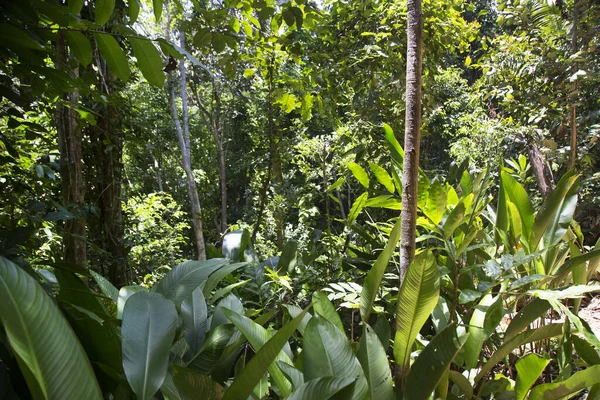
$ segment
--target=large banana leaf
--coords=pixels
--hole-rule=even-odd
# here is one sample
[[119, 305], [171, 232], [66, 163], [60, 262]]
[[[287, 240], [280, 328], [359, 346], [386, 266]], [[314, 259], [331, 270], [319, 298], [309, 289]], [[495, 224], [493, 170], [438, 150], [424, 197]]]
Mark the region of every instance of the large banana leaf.
[[354, 379], [346, 378], [324, 377], [320, 377], [307, 382], [302, 385], [287, 398], [287, 400], [326, 400], [330, 398], [334, 395], [354, 382]]
[[578, 371], [565, 381], [539, 385], [532, 389], [529, 400], [550, 400], [566, 398], [586, 388], [600, 383], [600, 365], [595, 365], [582, 371]]
[[494, 303], [495, 299], [491, 294], [487, 294], [480, 302], [473, 312], [472, 316], [469, 323], [469, 334], [470, 334], [464, 347], [464, 355], [466, 367], [469, 369], [475, 368], [478, 362], [484, 341], [488, 338], [491, 332], [485, 329], [484, 325], [488, 308]]
[[316, 314], [307, 324], [304, 335], [303, 365], [305, 381], [325, 377], [354, 378], [356, 382], [338, 393], [339, 399], [363, 399], [368, 392], [368, 384], [361, 366], [353, 352], [350, 344], [342, 332], [328, 321]]
[[223, 398], [224, 388], [208, 376], [200, 374], [190, 369], [176, 366], [173, 366], [174, 375], [173, 376], [173, 382], [175, 387], [177, 388], [178, 398], [182, 400], [194, 400], [198, 399], [207, 400], [219, 400]]
[[531, 388], [550, 361], [550, 360], [536, 354], [528, 354], [528, 355], [519, 360], [515, 365], [517, 371], [517, 375], [515, 389], [516, 400], [523, 400]]
[[209, 276], [204, 286], [202, 291], [204, 295], [208, 297], [212, 291], [221, 281], [224, 278], [238, 269], [248, 264], [244, 262], [245, 263], [236, 263], [230, 264], [218, 269], [213, 273]]
[[124, 286], [119, 289], [118, 297], [117, 302], [117, 319], [121, 319], [125, 305], [128, 300], [133, 294], [144, 291], [148, 290], [144, 287], [136, 285], [132, 285], [130, 286]]
[[532, 322], [546, 313], [551, 307], [550, 303], [548, 301], [536, 298], [518, 312], [516, 316], [512, 320], [505, 333], [504, 340], [506, 342], [513, 338], [524, 330], [529, 327]]
[[[528, 239], [534, 222], [534, 210], [526, 191], [509, 173], [502, 169], [501, 174], [501, 189], [504, 192], [507, 203], [509, 202], [513, 204], [518, 212], [517, 212], [524, 239]], [[500, 216], [501, 211], [506, 212], [506, 209], [502, 210], [498, 209], [498, 215]]]
[[112, 301], [116, 304], [119, 296], [119, 292], [117, 288], [109, 281], [97, 272], [90, 270], [90, 274], [91, 274], [98, 285], [102, 293], [106, 296], [112, 299]]
[[153, 287], [153, 291], [161, 294], [178, 305], [185, 299], [209, 277], [212, 273], [228, 264], [228, 260], [224, 259], [209, 259], [211, 260], [187, 261], [178, 265], [163, 277], [157, 285]]
[[368, 322], [379, 287], [383, 276], [387, 268], [390, 259], [397, 245], [400, 235], [401, 220], [399, 217], [391, 233], [388, 241], [384, 249], [380, 254], [368, 274], [363, 286], [360, 299], [360, 313], [363, 322]]
[[200, 349], [205, 339], [205, 335], [207, 331], [207, 305], [202, 290], [199, 288], [196, 288], [189, 297], [182, 302], [181, 307], [181, 313], [185, 339], [189, 347], [189, 352], [192, 354], [196, 354]]
[[545, 200], [535, 218], [535, 221], [531, 231], [530, 248], [532, 252], [536, 251], [543, 238], [543, 248], [547, 249], [556, 245], [562, 238], [568, 229], [574, 214], [577, 202], [577, 195], [579, 184], [579, 178], [573, 170], [565, 174], [558, 183], [554, 191]]
[[[229, 319], [242, 333], [257, 352], [272, 338], [269, 332], [263, 327], [250, 319], [228, 309], [223, 309], [224, 313]], [[282, 393], [287, 396], [291, 393], [291, 384], [274, 361], [265, 366], [268, 370], [272, 377], [274, 382]], [[280, 351], [276, 356], [275, 361], [280, 360], [292, 365], [292, 360], [284, 351]], [[306, 313], [302, 311], [294, 320], [300, 317], [298, 327], [302, 319]], [[286, 343], [282, 344], [281, 348], [283, 348], [287, 342], [286, 338]], [[259, 382], [257, 380], [255, 384]]]
[[468, 334], [458, 338], [456, 331], [456, 323], [452, 323], [442, 330], [439, 334], [435, 335], [426, 347], [419, 355], [414, 363], [411, 367], [406, 380], [404, 398], [408, 400], [425, 400], [429, 398], [447, 370], [452, 361], [466, 341]]
[[385, 349], [376, 333], [374, 333], [370, 326], [365, 325], [364, 332], [360, 340], [359, 348], [357, 354], [358, 359], [362, 367], [369, 386], [369, 394], [371, 399], [385, 400], [394, 398], [391, 372]]
[[132, 389], [140, 400], [151, 399], [163, 383], [167, 372], [170, 349], [175, 335], [178, 317], [174, 304], [158, 293], [146, 292], [140, 292], [131, 296], [125, 305], [123, 313], [122, 334], [123, 368], [128, 381]]
[[[268, 370], [275, 379], [272, 371], [280, 371], [276, 363], [277, 358], [281, 359], [282, 350], [301, 322], [308, 308], [303, 311], [303, 312], [283, 326], [275, 335], [262, 345], [255, 355], [236, 378], [225, 394], [224, 399], [247, 399], [250, 395], [255, 387]], [[237, 326], [241, 331], [244, 326], [249, 326], [248, 321], [242, 320], [238, 314], [232, 312], [226, 313]], [[291, 389], [286, 378], [284, 378], [288, 385], [278, 385], [284, 396], [290, 395]], [[253, 324], [255, 322], [248, 320]]]
[[336, 312], [335, 307], [324, 292], [318, 291], [313, 293], [312, 299], [312, 303], [314, 311], [322, 317], [326, 319], [337, 327], [343, 333], [345, 333], [344, 327], [341, 319], [338, 313]]
[[397, 365], [404, 366], [408, 364], [413, 343], [418, 333], [438, 302], [440, 277], [438, 269], [431, 251], [427, 251], [416, 256], [409, 267], [398, 295], [396, 317], [396, 331], [394, 341], [394, 355]]
[[188, 367], [202, 374], [209, 374], [221, 358], [222, 355], [234, 332], [234, 327], [230, 324], [224, 324], [218, 326], [212, 330], [210, 335], [203, 344], [197, 353], [193, 355], [191, 360], [188, 364]]
[[102, 395], [90, 363], [77, 338], [56, 305], [33, 278], [12, 262], [0, 256], [0, 321], [5, 330], [10, 345], [17, 358], [34, 399], [102, 399]]

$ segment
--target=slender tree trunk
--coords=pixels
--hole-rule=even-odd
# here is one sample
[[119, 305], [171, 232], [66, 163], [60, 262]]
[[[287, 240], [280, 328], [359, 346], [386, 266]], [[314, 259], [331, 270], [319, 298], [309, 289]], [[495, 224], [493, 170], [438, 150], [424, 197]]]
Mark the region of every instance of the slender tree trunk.
[[[571, 95], [570, 118], [571, 129], [570, 144], [570, 156], [568, 166], [569, 170], [575, 168], [577, 157], [577, 122], [576, 101], [578, 85], [576, 79], [573, 84], [573, 87]], [[573, 56], [577, 51], [577, 27], [579, 14], [578, 5], [578, 0], [574, 0], [572, 36], [571, 50]], [[576, 68], [577, 70], [577, 64], [575, 64]]]
[[[63, 239], [64, 249], [64, 260], [81, 266], [87, 265], [86, 231], [85, 219], [81, 214], [81, 208], [84, 204], [85, 188], [82, 171], [83, 167], [82, 158], [82, 132], [80, 127], [78, 114], [74, 108], [79, 101], [79, 92], [76, 87], [71, 93], [62, 95], [56, 105], [56, 124], [60, 156], [60, 166], [63, 202], [65, 206], [71, 206], [74, 211], [75, 218], [65, 222], [65, 234]], [[60, 31], [57, 36], [57, 69], [68, 69], [68, 51]], [[78, 68], [71, 71], [76, 77], [79, 73]], [[68, 108], [65, 103], [73, 106]]]
[[404, 277], [410, 263], [414, 257], [415, 251], [417, 208], [418, 175], [420, 148], [421, 107], [422, 39], [423, 24], [421, 0], [408, 0], [407, 7], [408, 14], [407, 41], [406, 99], [405, 135], [404, 142], [404, 149], [405, 153], [403, 175], [402, 212], [400, 268], [401, 281]]
[[551, 172], [546, 163], [538, 147], [535, 143], [530, 143], [527, 147], [527, 151], [538, 187], [543, 197], [547, 197], [555, 187], [552, 179]]

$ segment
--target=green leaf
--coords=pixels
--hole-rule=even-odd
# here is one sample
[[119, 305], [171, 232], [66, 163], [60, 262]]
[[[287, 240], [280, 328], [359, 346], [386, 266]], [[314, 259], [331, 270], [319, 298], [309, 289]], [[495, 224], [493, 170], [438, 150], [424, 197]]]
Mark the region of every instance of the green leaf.
[[[226, 46], [226, 42], [223, 34], [214, 32], [212, 35], [211, 43], [215, 52], [219, 53], [223, 51], [225, 51], [224, 50]], [[285, 111], [289, 113], [291, 110], [289, 111]]]
[[443, 228], [444, 237], [448, 238], [452, 237], [452, 236], [455, 231], [462, 223], [464, 219], [465, 211], [465, 207], [463, 201], [454, 208], [444, 223]]
[[548, 400], [565, 398], [593, 385], [600, 383], [600, 365], [596, 365], [588, 368], [582, 371], [578, 371], [565, 381], [539, 385], [532, 389], [529, 400]]
[[231, 274], [238, 269], [248, 264], [244, 262], [245, 263], [236, 263], [230, 264], [218, 269], [209, 276], [205, 285], [204, 284], [203, 293], [205, 296], [209, 296], [213, 289], [227, 276]]
[[219, 400], [223, 398], [224, 392], [224, 388], [208, 376], [200, 374], [197, 372], [190, 369], [174, 365], [172, 367], [174, 372], [173, 381], [179, 395], [179, 399], [184, 400], [193, 400], [197, 399], [210, 400]]
[[385, 169], [374, 163], [370, 162], [369, 161], [369, 165], [375, 176], [378, 181], [385, 187], [387, 191], [394, 195], [395, 189], [394, 183], [391, 177]]
[[199, 352], [204, 342], [208, 326], [207, 325], [207, 307], [205, 299], [201, 289], [197, 287], [188, 298], [182, 301], [181, 308], [181, 314], [185, 340], [189, 347], [190, 354], [195, 354]]
[[406, 388], [404, 394], [404, 398], [408, 400], [424, 400], [428, 399], [442, 378], [445, 372], [462, 347], [465, 343], [468, 336], [458, 337], [456, 331], [456, 323], [452, 323], [445, 328], [432, 339], [419, 355], [411, 367], [406, 380]]
[[102, 395], [90, 363], [80, 343], [57, 306], [36, 281], [17, 265], [0, 256], [0, 320], [14, 354], [18, 356], [20, 366], [33, 397], [37, 399], [103, 399]]
[[84, 4], [84, 0], [70, 0], [68, 3], [69, 12], [74, 15], [76, 15], [80, 13], [82, 9]]
[[439, 180], [435, 180], [429, 188], [427, 200], [425, 205], [422, 209], [425, 215], [436, 225], [440, 223], [442, 219], [445, 212], [447, 199], [447, 194], [445, 188]]
[[163, 0], [152, 0], [155, 19], [157, 23], [160, 21], [162, 13], [163, 5]]
[[249, 78], [255, 75], [256, 71], [255, 69], [245, 69], [243, 73], [243, 75], [245, 78]]
[[368, 274], [363, 286], [360, 297], [360, 303], [359, 307], [362, 321], [366, 323], [368, 322], [382, 278], [388, 266], [390, 260], [395, 250], [400, 237], [401, 223], [401, 219], [398, 218], [391, 233], [388, 241], [384, 249], [379, 255]]
[[536, 354], [529, 354], [519, 360], [516, 364], [517, 375], [515, 389], [516, 400], [523, 400], [531, 388], [545, 368], [550, 360]]
[[157, 87], [162, 88], [165, 80], [165, 76], [162, 65], [162, 61], [159, 52], [151, 41], [146, 39], [132, 38], [130, 40], [139, 68], [148, 82]]
[[86, 36], [79, 32], [73, 31], [65, 31], [63, 34], [69, 45], [70, 50], [83, 66], [88, 66], [92, 62], [93, 56], [92, 48], [90, 42]]
[[[294, 389], [297, 389], [304, 384], [304, 378], [303, 374], [299, 370], [288, 364], [282, 361], [277, 361], [277, 364], [286, 377], [292, 382]], [[305, 317], [309, 315], [305, 314]]]
[[279, 273], [283, 274], [287, 274], [291, 273], [295, 270], [297, 263], [297, 256], [298, 242], [293, 240], [289, 240], [286, 244], [279, 259], [277, 267]]
[[11, 48], [22, 48], [34, 50], [42, 50], [43, 48], [42, 44], [31, 37], [28, 33], [21, 29], [11, 24], [5, 23], [0, 23], [0, 39], [4, 46]]
[[126, 303], [130, 297], [134, 294], [138, 292], [144, 291], [148, 290], [145, 287], [134, 285], [128, 286], [121, 287], [118, 294], [117, 305], [117, 318], [121, 320], [124, 309]]
[[362, 194], [354, 201], [354, 202], [350, 210], [348, 217], [348, 225], [351, 225], [356, 219], [362, 210], [365, 206], [368, 199], [368, 193], [366, 192]]
[[[294, 318], [302, 312], [302, 309], [294, 305], [289, 304], [285, 306], [288, 311], [288, 312], [292, 318]], [[298, 328], [299, 331], [303, 336], [305, 331], [306, 326], [312, 317], [313, 316], [309, 313], [308, 314], [307, 312]]]
[[338, 328], [341, 332], [345, 334], [344, 327], [340, 317], [336, 311], [334, 306], [328, 298], [326, 294], [322, 291], [318, 291], [313, 293], [312, 298], [312, 303], [314, 311], [321, 316]]
[[471, 384], [467, 378], [458, 371], [449, 370], [449, 377], [459, 388], [468, 400], [473, 398], [473, 388]]
[[502, 169], [501, 174], [501, 185], [507, 200], [513, 203], [517, 208], [521, 222], [524, 238], [528, 238], [534, 221], [534, 211], [526, 191], [509, 173]]
[[545, 200], [535, 218], [531, 233], [531, 251], [536, 251], [543, 237], [543, 248], [549, 248], [557, 244], [562, 238], [568, 229], [570, 225], [577, 203], [577, 193], [579, 186], [579, 178], [573, 170], [566, 173], [558, 183], [555, 189]]
[[222, 355], [234, 332], [234, 327], [230, 324], [222, 324], [211, 330], [210, 335], [203, 344], [199, 351], [193, 355], [191, 360], [187, 365], [188, 367], [201, 374], [209, 374], [220, 360]]
[[356, 378], [356, 382], [339, 393], [340, 398], [349, 399], [363, 399], [368, 392], [368, 385], [361, 366], [353, 352], [350, 344], [342, 332], [327, 320], [316, 315], [307, 324], [304, 334], [303, 364], [305, 380], [309, 381], [321, 377], [333, 377]]
[[560, 336], [563, 334], [563, 323], [544, 325], [537, 329], [530, 329], [516, 336], [510, 340], [505, 340], [503, 345], [492, 355], [475, 378], [475, 383], [478, 383], [497, 363], [501, 361], [512, 352], [515, 348], [524, 344]]
[[[259, 347], [252, 345], [258, 351], [243, 370], [241, 374], [237, 376], [225, 394], [224, 400], [231, 399], [245, 399], [249, 397], [255, 387], [268, 370], [284, 396], [288, 396], [291, 391], [291, 386], [275, 362], [278, 359], [284, 361], [281, 355], [286, 353], [281, 351], [300, 324], [308, 309], [308, 308], [282, 327], [275, 335]], [[248, 322], [255, 324], [251, 320], [244, 321], [244, 317], [230, 311], [227, 316], [239, 324], [238, 329], [243, 330], [242, 328], [250, 326]], [[251, 335], [247, 339], [252, 342]], [[281, 378], [286, 382], [282, 383]], [[282, 377], [278, 377], [280, 373]]]
[[389, 150], [393, 160], [397, 163], [398, 166], [402, 168], [403, 164], [404, 152], [397, 139], [396, 138], [392, 129], [387, 123], [383, 123], [383, 127], [387, 144]]
[[359, 182], [360, 184], [366, 188], [370, 187], [369, 186], [369, 178], [365, 170], [358, 164], [354, 162], [349, 162], [347, 165], [349, 169], [350, 169], [352, 173]]
[[177, 305], [185, 299], [209, 277], [215, 271], [225, 266], [229, 262], [225, 259], [211, 259], [209, 260], [187, 261], [178, 265], [163, 277], [158, 284], [153, 287], [152, 290], [163, 295], [168, 299], [172, 301]]
[[[255, 351], [259, 351], [272, 337], [265, 328], [246, 317], [225, 308], [223, 312], [242, 333], [253, 347]], [[268, 364], [264, 366], [264, 371], [258, 378], [251, 387], [246, 389], [252, 390], [258, 382], [258, 380], [266, 372], [267, 368], [274, 382], [282, 393], [286, 396], [291, 393], [291, 385], [274, 361], [280, 360], [292, 365], [292, 362], [285, 352], [279, 351], [275, 358]], [[298, 327], [302, 320], [301, 317], [294, 329]], [[285, 338], [286, 342], [293, 332]], [[279, 349], [281, 350], [285, 344], [284, 342]], [[306, 312], [301, 312], [302, 318]], [[294, 322], [298, 317], [296, 315]], [[246, 366], [245, 370], [250, 367]]]
[[505, 333], [504, 340], [506, 342], [513, 338], [531, 325], [532, 322], [547, 312], [552, 307], [548, 301], [536, 298], [519, 311], [515, 317], [512, 320]]
[[572, 337], [573, 343], [577, 353], [581, 359], [585, 361], [589, 366], [596, 365], [600, 364], [600, 356], [591, 344], [587, 341], [578, 336], [574, 335]]
[[309, 381], [303, 384], [288, 397], [287, 400], [305, 400], [328, 399], [353, 383], [356, 380], [349, 378], [321, 377]]
[[340, 177], [331, 185], [327, 188], [327, 191], [332, 191], [339, 188], [340, 186], [344, 184], [346, 180], [345, 177]]
[[363, 334], [360, 340], [359, 348], [357, 354], [358, 359], [363, 369], [368, 384], [370, 399], [390, 400], [394, 398], [392, 382], [393, 382], [389, 364], [385, 350], [378, 336], [373, 331], [371, 327], [365, 324]]
[[165, 378], [169, 362], [169, 353], [176, 332], [178, 316], [174, 304], [158, 293], [146, 292], [140, 292], [131, 296], [125, 305], [122, 326], [123, 370], [132, 389], [140, 400], [151, 399], [161, 386]]
[[130, 23], [132, 24], [135, 23], [139, 15], [140, 8], [140, 4], [139, 0], [128, 0], [128, 7]]
[[113, 12], [115, 5], [115, 0], [97, 0], [95, 3], [95, 22], [100, 25], [106, 24], [110, 18]]
[[294, 25], [296, 21], [295, 16], [291, 9], [290, 8], [286, 8], [283, 12], [282, 14], [285, 22], [290, 27]]
[[90, 269], [90, 273], [93, 277], [101, 291], [104, 295], [112, 299], [115, 304], [117, 304], [119, 296], [119, 290], [109, 281], [101, 275], [94, 271]]
[[396, 317], [396, 331], [394, 341], [394, 356], [397, 364], [404, 367], [409, 363], [412, 346], [417, 335], [422, 327], [437, 304], [439, 295], [440, 275], [432, 251], [427, 251], [417, 255], [410, 265], [403, 281], [398, 295]]
[[127, 57], [113, 36], [106, 34], [95, 33], [94, 35], [101, 56], [105, 59], [110, 70], [116, 77], [123, 81], [127, 81], [130, 75], [130, 70], [129, 70]]

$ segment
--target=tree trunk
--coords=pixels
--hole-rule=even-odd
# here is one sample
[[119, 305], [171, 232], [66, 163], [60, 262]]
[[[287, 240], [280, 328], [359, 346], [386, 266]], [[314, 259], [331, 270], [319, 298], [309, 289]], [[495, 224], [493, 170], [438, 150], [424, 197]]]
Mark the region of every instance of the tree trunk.
[[[171, 113], [177, 133], [182, 156], [182, 166], [186, 174], [187, 185], [189, 194], [192, 214], [192, 219], [195, 236], [197, 254], [197, 258], [201, 260], [206, 259], [205, 246], [202, 221], [201, 216], [201, 206], [193, 173], [191, 166], [188, 114], [187, 92], [186, 88], [187, 84], [185, 64], [183, 60], [179, 64], [181, 76], [181, 81], [180, 90], [182, 101], [182, 113], [183, 129], [180, 122], [175, 101], [175, 86], [173, 81], [169, 82], [169, 100]], [[180, 43], [182, 47], [186, 45], [183, 32], [180, 32]]]
[[404, 148], [405, 153], [403, 175], [402, 212], [400, 267], [401, 280], [403, 279], [410, 263], [414, 257], [415, 251], [417, 208], [418, 175], [420, 148], [421, 106], [422, 39], [422, 32], [423, 28], [421, 0], [408, 0], [407, 7], [408, 17], [407, 35], [406, 105]]
[[551, 172], [546, 163], [538, 147], [535, 143], [530, 143], [527, 147], [527, 152], [530, 160], [537, 184], [543, 197], [547, 197], [551, 193], [554, 188], [554, 184], [552, 179]]
[[[56, 107], [56, 124], [60, 156], [60, 167], [62, 186], [62, 196], [64, 205], [72, 210], [75, 218], [65, 221], [65, 232], [63, 240], [64, 250], [64, 261], [86, 267], [87, 261], [86, 234], [86, 227], [81, 208], [84, 204], [85, 188], [82, 171], [83, 167], [82, 158], [82, 133], [79, 123], [79, 117], [75, 109], [79, 101], [79, 90], [75, 87], [72, 92], [63, 94], [57, 102]], [[67, 48], [60, 31], [57, 36], [57, 69], [65, 69], [69, 68]], [[71, 71], [76, 76], [80, 75], [77, 68]]]
[[[577, 80], [574, 80], [571, 96], [570, 117], [571, 130], [570, 143], [570, 154], [568, 166], [569, 170], [575, 168], [577, 157], [577, 137], [576, 104], [577, 91], [578, 87]], [[577, 35], [578, 13], [579, 13], [578, 6], [578, 0], [574, 0], [572, 36], [571, 51], [573, 55], [577, 53]], [[575, 68], [577, 71], [577, 64], [575, 64]]]
[[224, 234], [227, 229], [227, 190], [226, 167], [226, 163], [224, 147], [225, 135], [225, 130], [222, 124], [221, 113], [221, 97], [216, 83], [213, 78], [213, 91], [215, 102], [214, 110], [211, 116], [209, 117], [211, 122], [211, 128], [213, 132], [213, 136], [215, 140], [219, 166], [220, 195], [221, 199], [221, 213], [220, 234]]

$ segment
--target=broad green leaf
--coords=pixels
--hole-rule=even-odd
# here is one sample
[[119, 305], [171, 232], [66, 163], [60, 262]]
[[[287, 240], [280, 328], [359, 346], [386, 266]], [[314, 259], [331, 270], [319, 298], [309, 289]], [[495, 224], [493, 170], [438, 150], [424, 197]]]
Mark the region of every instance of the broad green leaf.
[[570, 322], [574, 324], [577, 329], [591, 344], [595, 346], [597, 350], [600, 350], [600, 340], [590, 328], [575, 314], [566, 306], [559, 301], [553, 300], [549, 300], [550, 303], [556, 311], [561, 311], [568, 316]]
[[224, 392], [224, 388], [219, 384], [206, 375], [199, 374], [199, 373], [190, 369], [174, 365], [172, 367], [174, 371], [173, 382], [177, 390], [180, 400], [194, 400], [198, 399], [209, 400], [219, 400], [223, 398]]
[[131, 296], [137, 292], [146, 291], [146, 288], [141, 286], [133, 285], [131, 286], [125, 286], [121, 287], [118, 294], [117, 305], [117, 318], [121, 320], [124, 309], [126, 303]]
[[526, 191], [508, 172], [501, 170], [501, 185], [507, 200], [514, 204], [519, 213], [524, 239], [528, 238], [534, 222], [534, 211]]
[[340, 186], [344, 184], [346, 180], [345, 177], [340, 177], [331, 185], [327, 188], [327, 191], [332, 191], [339, 188]]
[[95, 22], [100, 25], [106, 24], [110, 18], [113, 12], [115, 5], [115, 0], [96, 0], [94, 5], [95, 15]]
[[95, 33], [94, 37], [95, 37], [100, 54], [105, 60], [111, 72], [118, 78], [123, 81], [127, 81], [130, 75], [127, 57], [113, 36], [106, 34]]
[[305, 400], [328, 399], [353, 383], [355, 379], [348, 378], [326, 377], [319, 377], [303, 384], [288, 397], [287, 400]]
[[600, 365], [595, 365], [582, 371], [578, 371], [565, 381], [561, 382], [557, 382], [539, 385], [532, 389], [529, 400], [550, 400], [566, 398], [586, 388], [600, 383]]
[[158, 293], [146, 292], [140, 292], [131, 296], [124, 307], [122, 327], [123, 369], [129, 383], [137, 398], [142, 400], [151, 399], [162, 385], [166, 375], [169, 362], [169, 354], [177, 327], [177, 313], [174, 304]]
[[368, 193], [364, 192], [355, 200], [352, 206], [348, 216], [348, 224], [351, 225], [356, 219], [364, 207], [368, 199]]
[[157, 87], [162, 88], [165, 80], [165, 75], [163, 71], [162, 61], [159, 52], [151, 41], [147, 39], [131, 38], [130, 41], [132, 47], [140, 70], [148, 82]]
[[224, 278], [247, 264], [248, 263], [236, 263], [230, 264], [218, 269], [209, 276], [204, 286], [202, 291], [204, 295], [208, 297], [213, 290]]
[[381, 195], [376, 197], [368, 199], [365, 204], [365, 207], [388, 208], [386, 209], [401, 210], [402, 208], [402, 203], [400, 198], [395, 196], [389, 195]]
[[501, 361], [513, 351], [517, 347], [525, 344], [555, 337], [563, 335], [563, 324], [557, 323], [543, 326], [537, 329], [530, 329], [516, 336], [509, 340], [505, 340], [503, 345], [492, 355], [475, 378], [475, 383], [477, 383], [491, 370], [495, 367], [497, 363]]
[[[283, 395], [288, 396], [291, 392], [291, 385], [276, 363], [279, 360], [291, 364], [292, 362], [288, 355], [283, 351], [281, 351], [286, 344], [287, 340], [300, 324], [307, 310], [295, 317], [292, 321], [298, 320], [298, 324], [294, 323], [294, 329], [285, 338], [285, 343], [282, 343], [277, 353], [273, 354], [273, 359], [264, 367], [263, 372], [256, 379], [255, 374], [250, 375], [254, 381], [255, 377], [256, 381], [248, 388], [242, 389], [252, 391], [260, 379], [268, 369], [273, 381], [277, 386]], [[227, 309], [223, 309], [225, 314], [244, 335], [255, 351], [259, 352], [272, 337], [265, 328], [246, 317]], [[272, 351], [273, 347], [270, 347], [267, 351], [267, 355]], [[244, 370], [250, 368], [249, 363]], [[236, 393], [234, 391], [230, 396]], [[282, 328], [278, 333], [284, 329]], [[235, 390], [242, 390], [241, 388]]]
[[402, 168], [403, 164], [404, 152], [397, 139], [396, 138], [392, 129], [387, 123], [383, 123], [383, 127], [385, 135], [387, 145], [391, 155], [392, 159], [396, 162], [398, 166]]
[[316, 315], [311, 318], [306, 327], [304, 334], [303, 364], [305, 380], [308, 381], [322, 377], [356, 378], [356, 382], [339, 393], [340, 398], [349, 399], [363, 399], [368, 392], [368, 385], [361, 366], [344, 334], [327, 320]]
[[473, 388], [471, 384], [467, 378], [458, 371], [450, 370], [449, 373], [449, 377], [459, 388], [468, 400], [473, 398]]
[[[274, 336], [260, 346], [253, 346], [257, 352], [247, 365], [239, 376], [237, 376], [225, 394], [224, 399], [245, 399], [249, 397], [257, 383], [258, 383], [268, 370], [284, 396], [288, 396], [291, 391], [291, 386], [277, 365], [276, 360], [286, 361], [280, 355], [285, 354], [282, 350], [301, 322], [308, 309], [308, 308], [301, 313], [282, 327]], [[244, 317], [232, 312], [227, 314], [231, 319], [239, 324], [238, 329], [248, 327], [249, 323], [256, 324], [252, 321], [243, 321]], [[285, 384], [277, 377], [280, 373]], [[250, 334], [248, 340], [252, 342]]]
[[162, 13], [163, 5], [163, 0], [152, 0], [153, 5], [153, 9], [155, 18], [155, 21], [158, 23], [160, 21]]
[[289, 240], [286, 244], [279, 259], [277, 267], [279, 273], [284, 275], [291, 273], [295, 270], [297, 263], [297, 256], [298, 242], [293, 240]]
[[360, 310], [362, 321], [367, 323], [369, 319], [381, 281], [389, 263], [389, 261], [395, 250], [400, 236], [401, 220], [399, 217], [391, 233], [388, 241], [384, 249], [379, 255], [373, 266], [369, 272], [363, 286], [360, 299]]
[[404, 398], [408, 400], [425, 400], [429, 398], [443, 376], [452, 361], [456, 356], [464, 344], [468, 336], [458, 337], [456, 331], [456, 324], [452, 323], [435, 336], [421, 352], [411, 367], [406, 380], [406, 386], [404, 394]]
[[63, 34], [69, 45], [70, 50], [83, 66], [88, 66], [92, 62], [93, 56], [92, 48], [89, 40], [86, 36], [79, 32], [75, 31], [65, 31]]
[[38, 399], [99, 399], [103, 398], [91, 365], [77, 338], [57, 306], [40, 285], [22, 269], [10, 261], [0, 256], [0, 320], [11, 348], [18, 357], [20, 366], [33, 398]]
[[321, 291], [313, 292], [312, 299], [312, 303], [315, 313], [319, 315], [327, 320], [335, 326], [343, 333], [345, 334], [344, 327], [340, 317], [336, 311], [334, 306], [325, 293]]
[[448, 238], [452, 237], [454, 232], [463, 222], [465, 214], [465, 208], [464, 203], [460, 202], [457, 206], [456, 205], [445, 221], [443, 226], [443, 230], [444, 236]]
[[529, 354], [517, 361], [515, 366], [517, 371], [517, 375], [515, 389], [516, 400], [523, 400], [540, 375], [546, 367], [550, 360], [539, 355], [535, 354]]
[[7, 23], [0, 23], [0, 40], [2, 41], [3, 45], [9, 48], [13, 48], [17, 47], [34, 50], [41, 50], [44, 48], [41, 43], [33, 39], [28, 33], [21, 29], [11, 24]]
[[[292, 318], [294, 318], [302, 312], [302, 309], [294, 305], [289, 304], [285, 306], [288, 311], [288, 312]], [[312, 317], [311, 313], [306, 313], [301, 323], [298, 328], [299, 331], [303, 336], [305, 331], [306, 326]]]
[[72, 0], [68, 2], [68, 4], [69, 12], [74, 15], [78, 15], [81, 11], [83, 7], [84, 3], [84, 0]]
[[428, 195], [425, 207], [422, 207], [422, 210], [427, 217], [436, 225], [440, 223], [443, 217], [446, 208], [447, 196], [446, 190], [439, 180], [435, 180], [429, 188]]
[[246, 280], [237, 282], [224, 287], [217, 290], [214, 293], [210, 298], [209, 304], [213, 304], [217, 301], [222, 297], [228, 295], [232, 290], [236, 288], [244, 285], [251, 281], [253, 279], [248, 279]]
[[575, 299], [576, 298], [581, 298], [585, 294], [600, 291], [600, 284], [592, 284], [588, 285], [578, 285], [567, 287], [563, 289], [551, 290], [531, 290], [527, 291], [527, 294], [538, 297], [545, 300], [561, 300], [569, 298]]
[[128, 0], [128, 5], [129, 17], [131, 24], [135, 23], [136, 22], [139, 15], [140, 7], [140, 5], [139, 0]]
[[220, 359], [235, 330], [231, 324], [222, 324], [211, 330], [209, 337], [204, 342], [199, 351], [193, 355], [191, 360], [186, 366], [202, 374], [209, 374]]
[[190, 296], [181, 303], [181, 314], [185, 339], [191, 354], [196, 354], [201, 348], [204, 342], [208, 326], [207, 325], [207, 307], [204, 296], [201, 289], [197, 288], [192, 292]]
[[358, 164], [354, 162], [349, 162], [347, 165], [356, 179], [358, 180], [360, 184], [366, 188], [369, 188], [369, 178], [365, 170]]
[[301, 371], [290, 365], [282, 361], [277, 361], [277, 364], [281, 370], [288, 379], [292, 384], [294, 389], [297, 389], [304, 384], [304, 377]]
[[560, 266], [557, 271], [553, 275], [555, 276], [555, 280], [561, 281], [567, 274], [571, 272], [576, 268], [588, 262], [592, 266], [598, 262], [600, 262], [600, 248], [588, 252], [580, 256], [574, 257], [571, 258]]
[[90, 273], [93, 277], [101, 291], [105, 296], [111, 298], [114, 303], [117, 304], [119, 296], [119, 290], [109, 281], [101, 275], [94, 271], [90, 269]]
[[531, 325], [531, 323], [546, 313], [551, 307], [550, 303], [543, 299], [536, 298], [519, 311], [515, 317], [512, 320], [505, 333], [504, 338], [505, 342], [506, 342], [513, 338]]
[[178, 265], [166, 274], [152, 290], [161, 294], [178, 305], [185, 299], [209, 277], [212, 273], [225, 266], [229, 262], [225, 259], [209, 259], [211, 260], [188, 261], [182, 263]]
[[370, 399], [390, 400], [394, 398], [392, 382], [393, 382], [389, 364], [385, 350], [379, 338], [373, 331], [370, 326], [365, 324], [363, 334], [360, 340], [359, 348], [357, 354], [358, 359], [361, 365], [368, 383]]
[[600, 356], [591, 344], [587, 341], [578, 336], [574, 335], [572, 337], [573, 343], [577, 353], [582, 360], [586, 362], [589, 366], [596, 365], [600, 364]]
[[369, 161], [369, 165], [374, 174], [376, 178], [390, 193], [395, 194], [395, 188], [394, 183], [391, 177], [384, 168], [374, 163], [370, 162]]
[[409, 363], [411, 350], [415, 339], [420, 330], [437, 304], [439, 295], [440, 275], [432, 252], [428, 250], [416, 256], [410, 265], [403, 281], [398, 295], [396, 317], [396, 331], [394, 341], [394, 356], [397, 364], [403, 366]]
[[579, 186], [579, 178], [573, 170], [566, 173], [558, 183], [554, 191], [546, 198], [536, 216], [534, 224], [531, 231], [531, 251], [535, 251], [543, 238], [543, 247], [548, 248], [557, 244], [561, 239], [569, 228], [577, 203], [577, 194]]

